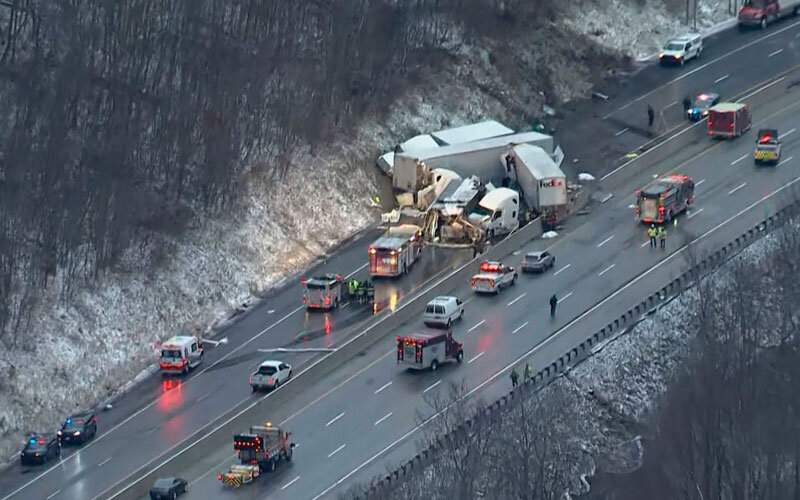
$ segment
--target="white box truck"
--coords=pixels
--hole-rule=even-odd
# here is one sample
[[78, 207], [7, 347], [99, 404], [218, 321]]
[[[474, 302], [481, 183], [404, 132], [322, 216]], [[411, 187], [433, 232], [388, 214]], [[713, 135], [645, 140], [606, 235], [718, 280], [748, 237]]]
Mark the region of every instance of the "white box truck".
[[525, 144], [512, 147], [510, 152], [503, 159], [504, 163], [510, 164], [510, 168], [514, 173], [515, 179], [523, 193], [526, 205], [546, 218], [545, 222], [554, 223], [562, 209], [566, 207], [568, 201], [566, 176], [546, 151], [539, 147]]
[[554, 150], [554, 142], [551, 136], [535, 132], [526, 132], [460, 144], [440, 147], [441, 148], [415, 153], [402, 153], [395, 155], [393, 173], [393, 187], [401, 191], [416, 192], [423, 188], [431, 170], [441, 168], [452, 170], [464, 178], [475, 175], [485, 183], [491, 182], [499, 185], [509, 175], [501, 159], [511, 146], [522, 144], [538, 145], [545, 151], [551, 154]]

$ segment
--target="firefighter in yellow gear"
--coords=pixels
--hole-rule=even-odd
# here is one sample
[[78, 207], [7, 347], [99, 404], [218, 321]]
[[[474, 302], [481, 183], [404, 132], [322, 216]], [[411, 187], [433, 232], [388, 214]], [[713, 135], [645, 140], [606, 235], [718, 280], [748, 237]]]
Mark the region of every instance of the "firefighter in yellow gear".
[[649, 238], [650, 242], [650, 246], [651, 248], [655, 248], [657, 247], [656, 240], [658, 232], [656, 228], [655, 224], [651, 224], [650, 229], [649, 227], [647, 231]]
[[666, 246], [667, 232], [664, 226], [661, 226], [658, 231], [658, 235], [660, 242], [660, 248], [665, 250]]

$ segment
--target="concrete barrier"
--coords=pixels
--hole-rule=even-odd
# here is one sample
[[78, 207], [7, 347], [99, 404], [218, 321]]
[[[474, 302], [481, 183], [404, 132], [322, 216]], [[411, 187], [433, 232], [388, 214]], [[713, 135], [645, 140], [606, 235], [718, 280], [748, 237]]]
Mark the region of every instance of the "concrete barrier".
[[146, 495], [155, 478], [178, 475], [192, 462], [193, 458], [207, 456], [221, 449], [229, 448], [231, 436], [261, 420], [261, 416], [275, 413], [269, 409], [289, 405], [293, 396], [308, 389], [331, 372], [379, 342], [388, 341], [395, 330], [403, 324], [419, 317], [428, 301], [436, 296], [445, 295], [469, 280], [477, 271], [481, 260], [502, 259], [542, 234], [541, 219], [537, 218], [489, 248], [485, 254], [477, 257], [440, 279], [430, 284], [401, 304], [395, 312], [383, 311], [360, 333], [349, 340], [335, 351], [328, 354], [300, 372], [278, 390], [259, 400], [234, 409], [197, 431], [174, 448], [136, 470], [101, 494], [100, 498], [136, 499]]

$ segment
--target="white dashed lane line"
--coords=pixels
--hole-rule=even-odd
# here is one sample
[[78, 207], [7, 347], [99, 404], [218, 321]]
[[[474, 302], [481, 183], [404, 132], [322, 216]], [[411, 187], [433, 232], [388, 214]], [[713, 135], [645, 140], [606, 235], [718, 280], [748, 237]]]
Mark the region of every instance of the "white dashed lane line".
[[714, 83], [719, 83], [729, 78], [729, 75], [727, 74], [723, 76], [716, 79]]
[[328, 455], [328, 458], [330, 458], [337, 454], [338, 453], [346, 447], [346, 444], [342, 444]]
[[300, 479], [300, 477], [299, 475], [281, 487], [281, 490], [285, 490]]
[[428, 387], [423, 391], [423, 394], [428, 392], [438, 386], [441, 382], [441, 380], [439, 380], [437, 381]]
[[529, 324], [527, 321], [512, 331], [512, 334], [516, 334], [517, 333]]
[[688, 216], [689, 219], [691, 219], [696, 216], [700, 214], [705, 209], [701, 208], [699, 209], [691, 212]]
[[468, 365], [472, 363], [481, 357], [486, 353], [482, 351], [468, 361]]
[[745, 154], [733, 161], [730, 165], [733, 166], [742, 161], [750, 156], [750, 154]]
[[393, 413], [391, 412], [388, 413], [379, 419], [374, 423], [374, 427], [378, 425], [387, 419], [391, 417]]
[[628, 131], [629, 129], [630, 128], [625, 128], [615, 133], [615, 137], [618, 137], [622, 135]]
[[615, 267], [615, 264], [611, 264], [611, 265], [604, 269], [600, 272], [598, 274], [599, 277], [603, 276], [606, 273]]
[[517, 302], [521, 299], [526, 295], [526, 292], [523, 292], [523, 293], [508, 303], [507, 302], [507, 307], [511, 306]]
[[385, 389], [392, 385], [393, 381], [389, 381], [374, 392], [374, 394], [378, 394], [384, 390]]
[[571, 267], [571, 264], [568, 264], [555, 271], [553, 275], [555, 276], [566, 270]]
[[341, 418], [345, 415], [345, 412], [342, 412], [328, 422], [326, 423], [326, 427], [328, 427], [330, 426]]
[[739, 185], [728, 192], [729, 195], [731, 195], [743, 188], [748, 184], [746, 182]]
[[768, 55], [769, 58], [773, 57], [783, 52], [784, 49], [779, 49], [772, 52]]
[[564, 301], [571, 296], [572, 296], [574, 292], [572, 291], [569, 292], [562, 297], [558, 299], [558, 302], [559, 304]]
[[467, 333], [469, 333], [483, 325], [485, 322], [485, 320], [482, 320], [476, 324], [469, 329]]
[[614, 235], [612, 235], [607, 238], [599, 243], [597, 246], [599, 248], [603, 246], [614, 238]]

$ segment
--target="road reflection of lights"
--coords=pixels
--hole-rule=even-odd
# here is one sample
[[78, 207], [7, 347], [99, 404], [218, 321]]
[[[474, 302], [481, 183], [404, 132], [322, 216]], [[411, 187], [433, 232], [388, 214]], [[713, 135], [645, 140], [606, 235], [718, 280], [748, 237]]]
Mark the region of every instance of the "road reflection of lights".
[[399, 300], [399, 295], [396, 290], [395, 292], [393, 289], [389, 298], [389, 305], [390, 309], [393, 313], [396, 311]]
[[182, 379], [166, 378], [161, 381], [161, 395], [158, 400], [158, 408], [163, 411], [169, 411], [179, 406], [183, 403], [182, 384]]
[[325, 335], [330, 335], [332, 329], [332, 325], [330, 317], [330, 315], [326, 313], [324, 319], [324, 331]]

